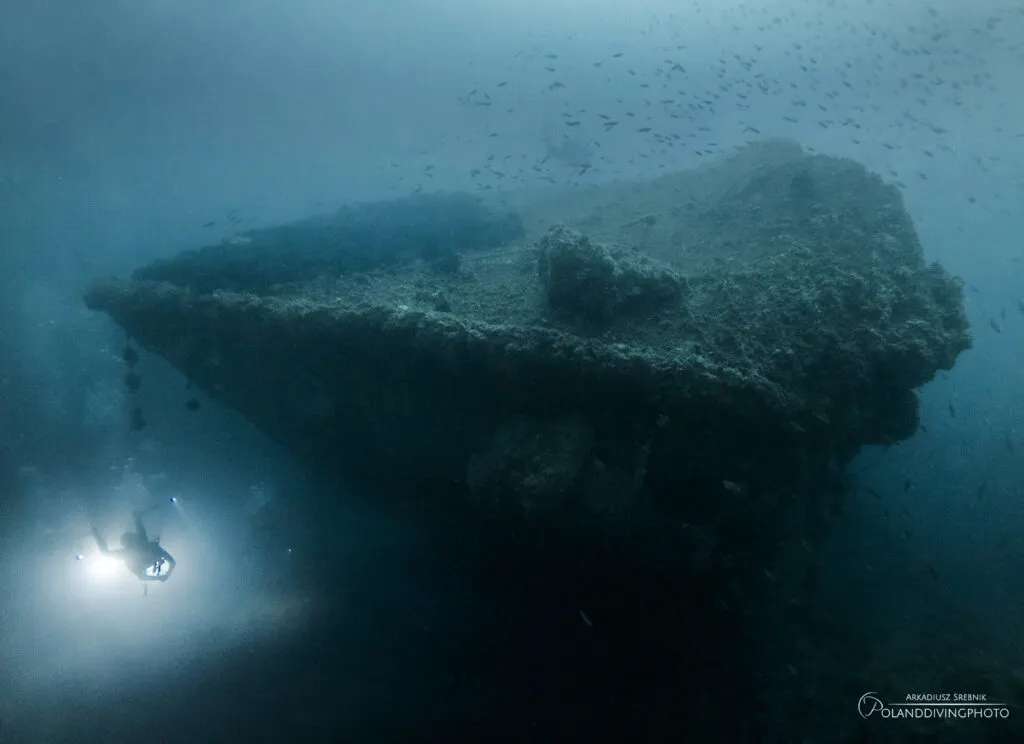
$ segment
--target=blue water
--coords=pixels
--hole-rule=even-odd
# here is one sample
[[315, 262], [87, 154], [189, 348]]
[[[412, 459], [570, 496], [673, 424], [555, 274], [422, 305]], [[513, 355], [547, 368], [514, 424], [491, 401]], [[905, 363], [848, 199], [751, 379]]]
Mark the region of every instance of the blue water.
[[[1023, 712], [1024, 480], [1024, 211], [1024, 6], [1014, 2], [667, 2], [374, 2], [113, 3], [7, 3], [0, 10], [0, 554], [0, 741], [86, 742], [143, 736], [155, 741], [571, 741], [597, 738], [647, 741], [1016, 741]], [[261, 227], [334, 210], [343, 203], [449, 190], [479, 194], [614, 182], [692, 167], [754, 139], [790, 137], [811, 151], [852, 158], [899, 187], [928, 257], [962, 278], [975, 346], [920, 391], [922, 428], [907, 442], [863, 451], [848, 468], [849, 493], [815, 556], [817, 589], [813, 606], [791, 606], [792, 576], [772, 576], [753, 616], [737, 610], [735, 627], [707, 626], [697, 602], [611, 555], [547, 562], [503, 537], [427, 513], [389, 512], [387, 495], [316, 472], [216, 402], [188, 412], [186, 382], [158, 357], [139, 360], [147, 428], [131, 432], [120, 331], [80, 301], [87, 282]], [[86, 571], [92, 525], [113, 537], [130, 527], [132, 508], [159, 504], [151, 529], [180, 561], [179, 574], [143, 595], [138, 585]], [[1009, 719], [970, 723], [866, 721], [857, 712], [861, 694], [879, 690], [894, 698], [911, 693], [984, 694], [1009, 706]]]

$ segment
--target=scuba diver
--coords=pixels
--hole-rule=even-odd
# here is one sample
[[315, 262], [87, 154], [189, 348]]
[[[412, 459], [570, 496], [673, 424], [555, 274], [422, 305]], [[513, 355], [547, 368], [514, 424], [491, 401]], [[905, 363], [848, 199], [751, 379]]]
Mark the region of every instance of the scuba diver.
[[124, 562], [129, 571], [142, 581], [167, 581], [176, 566], [176, 561], [167, 551], [160, 547], [158, 538], [149, 539], [142, 521], [143, 512], [137, 510], [133, 512], [135, 532], [126, 532], [120, 537], [121, 549], [110, 550], [106, 542], [97, 529], [93, 527], [93, 534], [100, 552], [104, 555], [119, 558]]

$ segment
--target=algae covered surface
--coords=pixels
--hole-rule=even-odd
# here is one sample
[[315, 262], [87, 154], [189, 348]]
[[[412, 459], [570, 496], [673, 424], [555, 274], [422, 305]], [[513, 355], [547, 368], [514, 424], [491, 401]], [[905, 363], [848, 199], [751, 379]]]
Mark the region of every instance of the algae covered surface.
[[[261, 232], [264, 286], [260, 292], [208, 288], [237, 286], [240, 261], [254, 260], [246, 242], [206, 253], [237, 258], [202, 261], [203, 252], [140, 270], [134, 279], [98, 282], [87, 295], [89, 306], [106, 311], [144, 346], [164, 356], [195, 384], [237, 408], [273, 436], [309, 456], [336, 464], [353, 454], [351, 467], [464, 489], [471, 462], [525, 416], [542, 428], [569, 419], [590, 447], [576, 475], [581, 479], [593, 460], [625, 468], [646, 498], [670, 491], [678, 478], [791, 486], [812, 472], [821, 476], [864, 444], [893, 442], [911, 435], [917, 426], [916, 389], [970, 346], [960, 281], [927, 262], [897, 190], [852, 161], [805, 153], [790, 142], [769, 142], [749, 147], [715, 164], [646, 182], [498, 197], [474, 207], [481, 240], [459, 239], [459, 251], [436, 243], [437, 228], [419, 253], [408, 248], [367, 269], [314, 261], [313, 279], [274, 281], [273, 267], [292, 257], [292, 237], [275, 248]], [[319, 238], [317, 255], [330, 257], [330, 244]]]

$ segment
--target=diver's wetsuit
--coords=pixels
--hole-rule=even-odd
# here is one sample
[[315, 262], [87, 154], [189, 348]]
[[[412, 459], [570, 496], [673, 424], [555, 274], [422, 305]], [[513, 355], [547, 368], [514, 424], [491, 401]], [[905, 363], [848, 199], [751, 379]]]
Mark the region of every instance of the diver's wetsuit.
[[122, 550], [110, 550], [105, 540], [94, 527], [93, 533], [100, 551], [105, 555], [121, 558], [129, 570], [142, 581], [167, 581], [176, 566], [176, 560], [154, 540], [149, 540], [139, 512], [133, 512], [136, 531], [124, 533], [121, 537]]

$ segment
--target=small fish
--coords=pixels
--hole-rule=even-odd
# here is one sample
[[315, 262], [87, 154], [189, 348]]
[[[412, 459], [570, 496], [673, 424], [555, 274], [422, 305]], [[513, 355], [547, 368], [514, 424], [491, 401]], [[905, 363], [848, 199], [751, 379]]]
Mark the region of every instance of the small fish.
[[738, 494], [742, 493], [742, 489], [740, 485], [735, 482], [728, 480], [723, 480], [722, 483], [724, 489], [732, 493]]
[[122, 352], [122, 359], [130, 369], [134, 367], [140, 358], [137, 353], [130, 345], [126, 345]]
[[198, 411], [201, 407], [201, 403], [195, 398], [190, 398], [185, 402], [184, 406], [188, 411], [193, 412]]
[[584, 623], [589, 627], [593, 627], [593, 623], [586, 613], [580, 608], [579, 613]]
[[912, 483], [910, 479], [906, 479], [904, 482], [903, 490], [905, 492], [909, 491], [912, 485]]
[[951, 417], [956, 419], [956, 410], [951, 401], [948, 405], [948, 409]]
[[989, 323], [990, 327], [997, 333], [1001, 333], [1001, 328], [994, 318], [990, 318]]
[[141, 378], [133, 372], [128, 372], [124, 378], [124, 382], [129, 391], [134, 393], [139, 389], [141, 382]]
[[1015, 454], [1015, 446], [1011, 434], [1007, 433], [1004, 440], [1006, 448], [1010, 454]]
[[771, 573], [768, 569], [764, 568], [762, 570], [766, 578], [773, 583], [777, 582], [777, 579], [775, 575]]
[[1017, 299], [1016, 304], [1017, 307], [1019, 311], [1023, 314], [1024, 314], [1024, 299]]
[[210, 228], [216, 225], [215, 221], [208, 221], [201, 226], [204, 228]]

